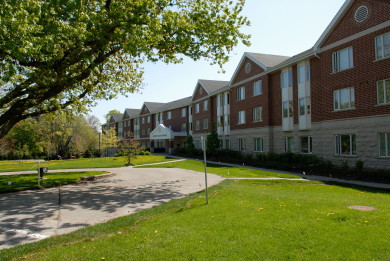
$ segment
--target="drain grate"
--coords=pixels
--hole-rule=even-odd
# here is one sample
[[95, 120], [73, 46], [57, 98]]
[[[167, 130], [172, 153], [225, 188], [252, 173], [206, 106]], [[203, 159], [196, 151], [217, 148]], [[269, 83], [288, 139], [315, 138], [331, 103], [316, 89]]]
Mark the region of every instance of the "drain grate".
[[372, 211], [378, 209], [376, 208], [371, 206], [359, 205], [350, 205], [352, 206], [347, 206], [349, 207], [347, 208], [354, 209], [362, 211]]

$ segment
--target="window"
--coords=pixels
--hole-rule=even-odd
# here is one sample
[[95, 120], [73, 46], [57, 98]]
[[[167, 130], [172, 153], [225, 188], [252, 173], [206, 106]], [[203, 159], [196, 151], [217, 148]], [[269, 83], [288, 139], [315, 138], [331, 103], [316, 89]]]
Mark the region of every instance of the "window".
[[254, 138], [254, 152], [263, 152], [263, 139], [261, 138]]
[[227, 139], [225, 141], [225, 149], [230, 149], [230, 141], [231, 140]]
[[147, 135], [150, 135], [150, 128], [147, 128]]
[[207, 111], [208, 109], [208, 100], [205, 100], [203, 103], [203, 111]]
[[208, 129], [208, 118], [204, 119], [203, 120], [203, 129]]
[[351, 156], [356, 155], [356, 135], [354, 134], [345, 134], [341, 135], [337, 135], [335, 136], [336, 150], [336, 155], [342, 155]]
[[186, 108], [182, 108], [181, 112], [181, 116], [184, 117], [186, 117]]
[[182, 123], [181, 126], [181, 130], [182, 132], [186, 132], [187, 130], [187, 124], [186, 123]]
[[171, 111], [168, 111], [167, 114], [167, 120], [170, 120], [172, 116], [171, 113]]
[[289, 69], [284, 71], [281, 73], [281, 88], [286, 88], [291, 87], [293, 86], [292, 71], [293, 70]]
[[293, 102], [291, 101], [284, 101], [283, 104], [283, 118], [293, 117]]
[[300, 65], [297, 69], [298, 83], [301, 84], [305, 83], [306, 82], [310, 81], [310, 64], [308, 63], [307, 63]]
[[151, 117], [149, 115], [147, 118], [147, 123], [150, 123]]
[[239, 111], [238, 114], [238, 124], [245, 124], [246, 122], [246, 116], [245, 111]]
[[285, 136], [284, 141], [285, 152], [291, 152], [293, 151], [294, 143], [294, 138], [292, 137], [286, 137]]
[[261, 122], [263, 120], [262, 117], [262, 107], [255, 107], [257, 108], [253, 108], [253, 122]]
[[376, 58], [377, 60], [385, 58], [390, 57], [390, 32], [376, 37], [375, 40], [376, 54]]
[[260, 80], [253, 83], [253, 96], [257, 96], [262, 94], [262, 80]]
[[240, 138], [238, 139], [239, 143], [239, 150], [241, 151], [245, 151], [246, 149], [246, 139], [244, 138]]
[[196, 104], [195, 105], [195, 113], [199, 113], [199, 103], [198, 103]]
[[145, 135], [145, 129], [141, 129], [142, 136], [143, 135]]
[[351, 47], [349, 47], [342, 50], [337, 51], [332, 54], [332, 58], [333, 72], [337, 72], [348, 69], [353, 67], [353, 48]]
[[312, 137], [308, 136], [309, 137], [302, 137], [300, 138], [301, 144], [300, 142], [301, 148], [301, 153], [312, 153]]
[[355, 101], [354, 88], [352, 87], [348, 88], [341, 89], [334, 91], [334, 110], [340, 110], [351, 109], [355, 107]]
[[142, 118], [142, 124], [146, 123], [145, 122], [145, 118], [143, 116]]
[[299, 101], [299, 115], [301, 116], [305, 115], [305, 106], [306, 108], [305, 103], [305, 98], [300, 98]]
[[218, 127], [223, 127], [223, 116], [218, 116]]
[[195, 124], [195, 128], [196, 130], [200, 130], [200, 121], [198, 120], [196, 120]]
[[237, 99], [238, 101], [246, 99], [245, 98], [245, 87], [241, 87], [237, 89]]
[[230, 104], [230, 95], [231, 94], [227, 93], [225, 95], [225, 104]]
[[385, 79], [387, 80], [382, 80], [377, 82], [377, 88], [378, 104], [390, 104], [390, 79]]
[[382, 157], [390, 157], [390, 133], [380, 133], [379, 136], [379, 156]]
[[248, 62], [245, 66], [245, 71], [246, 73], [250, 73], [251, 69], [251, 64], [249, 63]]

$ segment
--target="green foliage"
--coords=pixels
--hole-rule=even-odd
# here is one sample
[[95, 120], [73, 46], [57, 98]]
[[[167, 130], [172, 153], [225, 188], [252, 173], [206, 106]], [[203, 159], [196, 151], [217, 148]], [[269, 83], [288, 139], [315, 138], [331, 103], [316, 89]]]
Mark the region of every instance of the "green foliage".
[[145, 153], [141, 154], [142, 151], [145, 150], [145, 146], [142, 145], [140, 140], [138, 140], [134, 139], [134, 135], [131, 133], [129, 140], [120, 141], [119, 150], [122, 154], [122, 155], [126, 157], [127, 161], [126, 166], [132, 165], [130, 160], [138, 158], [137, 157], [137, 155], [146, 155]]
[[212, 123], [211, 126], [211, 130], [209, 134], [207, 135], [206, 144], [206, 150], [210, 155], [214, 155], [215, 152], [219, 149], [221, 144], [216, 131], [215, 127], [215, 123]]
[[110, 128], [107, 132], [107, 130], [103, 130], [103, 132], [101, 136], [101, 148], [103, 151], [103, 155], [107, 157], [108, 156], [108, 150], [111, 149], [117, 149], [117, 148], [119, 144], [119, 140], [117, 136], [116, 130], [114, 128]]
[[185, 148], [190, 150], [195, 149], [195, 146], [193, 142], [193, 137], [190, 135], [188, 135], [185, 139]]
[[172, 63], [183, 62], [183, 55], [194, 60], [204, 59], [221, 66], [228, 61], [230, 52], [241, 42], [249, 46], [249, 36], [239, 31], [250, 23], [240, 13], [246, 1], [196, 0], [172, 1], [162, 0], [131, 0], [113, 1], [109, 0], [73, 1], [64, 0], [52, 1], [28, 0], [19, 1], [3, 0], [0, 4], [0, 94], [0, 139], [17, 123], [24, 119], [61, 109], [72, 111], [84, 111], [88, 105], [95, 105], [98, 100], [115, 98], [118, 94], [127, 95], [142, 88], [142, 72], [141, 64], [146, 61]]

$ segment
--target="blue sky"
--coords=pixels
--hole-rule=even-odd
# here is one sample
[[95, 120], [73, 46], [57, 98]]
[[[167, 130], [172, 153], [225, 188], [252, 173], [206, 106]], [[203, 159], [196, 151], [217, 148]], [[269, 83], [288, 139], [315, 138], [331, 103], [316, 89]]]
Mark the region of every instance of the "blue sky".
[[97, 116], [101, 122], [104, 123], [104, 116], [109, 110], [116, 109], [123, 112], [125, 108], [141, 108], [144, 101], [153, 102], [167, 102], [193, 95], [192, 94], [198, 79], [219, 80], [229, 81], [233, 74], [244, 52], [250, 52], [290, 56], [295, 55], [312, 47], [346, 0], [329, 0], [325, 1], [315, 0], [247, 0], [242, 13], [251, 21], [251, 26], [244, 29], [243, 32], [251, 34], [251, 46], [247, 47], [241, 44], [235, 48], [228, 63], [224, 65], [225, 73], [218, 73], [220, 67], [211, 65], [206, 61], [200, 61], [194, 62], [189, 59], [185, 59], [184, 63], [178, 65], [159, 63], [148, 63], [143, 66], [145, 71], [144, 78], [145, 88], [139, 93], [130, 94], [127, 98], [122, 96], [110, 101], [99, 101], [97, 106], [92, 108], [90, 114]]

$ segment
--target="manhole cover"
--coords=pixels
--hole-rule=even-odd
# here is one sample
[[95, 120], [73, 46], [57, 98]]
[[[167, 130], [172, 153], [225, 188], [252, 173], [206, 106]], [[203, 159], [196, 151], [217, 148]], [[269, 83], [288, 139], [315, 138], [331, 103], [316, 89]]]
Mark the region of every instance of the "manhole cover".
[[374, 207], [362, 205], [350, 205], [352, 206], [347, 206], [349, 207], [347, 208], [354, 209], [362, 211], [372, 211], [377, 209]]

